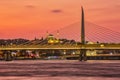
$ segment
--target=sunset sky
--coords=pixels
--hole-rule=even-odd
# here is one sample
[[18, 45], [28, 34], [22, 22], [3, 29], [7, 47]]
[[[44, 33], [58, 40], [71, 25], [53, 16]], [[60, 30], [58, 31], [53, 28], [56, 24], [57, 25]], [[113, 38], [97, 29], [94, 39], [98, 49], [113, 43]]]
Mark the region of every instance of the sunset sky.
[[48, 31], [50, 32], [52, 31], [59, 30], [59, 29], [68, 25], [72, 23], [77, 22], [81, 20], [81, 4], [84, 8], [85, 14], [85, 20], [96, 24], [102, 26], [106, 27], [119, 32], [120, 28], [120, 0], [0, 0], [0, 39], [3, 38], [22, 38], [33, 39], [36, 35], [36, 37], [40, 37]]

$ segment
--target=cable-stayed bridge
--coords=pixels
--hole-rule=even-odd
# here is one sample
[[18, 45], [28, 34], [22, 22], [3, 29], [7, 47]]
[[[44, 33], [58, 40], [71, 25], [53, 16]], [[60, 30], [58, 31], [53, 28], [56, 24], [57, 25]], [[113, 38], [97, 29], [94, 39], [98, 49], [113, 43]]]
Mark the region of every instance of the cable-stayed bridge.
[[[120, 49], [120, 32], [114, 31], [110, 29], [94, 24], [90, 22], [86, 21], [85, 28], [85, 32], [86, 30], [85, 35], [86, 33], [85, 39], [87, 43], [88, 41], [88, 44], [86, 44], [83, 46], [82, 44], [72, 43], [67, 42], [64, 44], [47, 44], [47, 41], [43, 40], [44, 41], [40, 40], [32, 40], [28, 42], [18, 45], [12, 45], [4, 46], [0, 46], [0, 50], [16, 50], [20, 49], [20, 50], [24, 49], [22, 50], [29, 49]], [[71, 24], [60, 29], [52, 32], [50, 33], [53, 34], [56, 38], [61, 39], [65, 39], [67, 38], [69, 40], [76, 40], [76, 42], [80, 42], [81, 35], [80, 34], [81, 29], [80, 26], [80, 22], [76, 22], [72, 24]], [[90, 43], [89, 45], [89, 42], [93, 42], [92, 44]], [[47, 37], [47, 34], [46, 35]]]
[[[120, 38], [120, 32], [117, 32], [101, 26], [99, 26], [95, 24], [88, 22], [84, 22], [84, 12], [82, 7], [82, 15], [81, 24], [80, 22], [76, 22], [67, 26], [51, 33], [56, 36], [55, 40], [56, 38], [57, 43], [54, 44], [54, 43], [53, 39], [50, 39], [50, 43], [51, 42], [49, 45], [49, 41], [46, 37], [46, 39], [37, 39], [29, 41], [28, 42], [17, 45], [11, 44], [13, 45], [5, 45], [0, 46], [0, 50], [4, 51], [15, 50], [80, 50], [80, 60], [84, 59], [85, 61], [86, 59], [86, 50], [90, 50], [92, 49], [96, 50], [113, 49], [115, 50], [120, 49], [120, 42], [119, 44]], [[54, 38], [53, 35], [49, 35], [50, 38]], [[7, 59], [10, 54], [5, 53], [7, 54], [6, 56], [8, 57], [6, 57]], [[72, 40], [67, 40], [67, 39], [71, 39]]]

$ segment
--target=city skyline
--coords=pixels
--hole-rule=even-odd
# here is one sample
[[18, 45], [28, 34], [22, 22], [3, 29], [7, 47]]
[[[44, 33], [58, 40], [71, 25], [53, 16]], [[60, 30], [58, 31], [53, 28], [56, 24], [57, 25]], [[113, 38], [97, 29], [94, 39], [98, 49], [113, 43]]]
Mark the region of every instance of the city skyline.
[[119, 13], [120, 13], [119, 9], [120, 4], [119, 3], [120, 1], [118, 0], [110, 1], [106, 0], [102, 0], [98, 1], [94, 0], [86, 1], [88, 0], [75, 0], [77, 1], [69, 0], [46, 0], [23, 0], [10, 0], [12, 1], [6, 0], [1, 0], [0, 3], [0, 10], [1, 8], [0, 15], [1, 13], [0, 18], [0, 38], [23, 38], [32, 39], [35, 37], [39, 37], [43, 36], [46, 32], [47, 31], [51, 32], [58, 29], [62, 28], [70, 24], [81, 20], [81, 6], [82, 4], [85, 10], [85, 19], [86, 21], [90, 21], [98, 25], [105, 26], [105, 27], [119, 32], [119, 28], [120, 24], [119, 25], [120, 17]]

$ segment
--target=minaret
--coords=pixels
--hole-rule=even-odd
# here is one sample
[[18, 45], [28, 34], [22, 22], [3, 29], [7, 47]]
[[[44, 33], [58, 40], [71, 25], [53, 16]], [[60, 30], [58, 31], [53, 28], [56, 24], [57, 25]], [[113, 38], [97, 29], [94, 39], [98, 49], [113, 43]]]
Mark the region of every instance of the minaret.
[[47, 38], [49, 34], [47, 30], [46, 32], [46, 36]]
[[59, 38], [59, 31], [57, 29], [57, 41]]
[[81, 43], [84, 44], [85, 44], [85, 30], [84, 17], [84, 12], [83, 7], [81, 7], [82, 11], [81, 18]]

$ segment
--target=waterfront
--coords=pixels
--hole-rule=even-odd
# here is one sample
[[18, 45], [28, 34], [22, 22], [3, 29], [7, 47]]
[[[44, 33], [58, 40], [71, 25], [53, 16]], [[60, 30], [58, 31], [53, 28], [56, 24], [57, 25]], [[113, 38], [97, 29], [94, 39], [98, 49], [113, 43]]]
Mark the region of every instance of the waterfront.
[[85, 62], [80, 62], [77, 60], [22, 60], [16, 61], [16, 60], [14, 61], [7, 61], [9, 62], [1, 61], [0, 64], [0, 79], [3, 80], [74, 80], [104, 80], [102, 79], [109, 80], [119, 80], [120, 78], [120, 65], [119, 60], [99, 60], [95, 61], [93, 60], [89, 61], [89, 60]]

